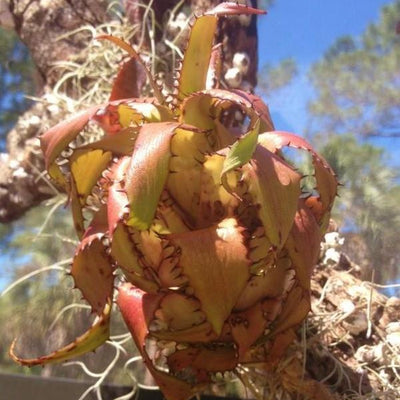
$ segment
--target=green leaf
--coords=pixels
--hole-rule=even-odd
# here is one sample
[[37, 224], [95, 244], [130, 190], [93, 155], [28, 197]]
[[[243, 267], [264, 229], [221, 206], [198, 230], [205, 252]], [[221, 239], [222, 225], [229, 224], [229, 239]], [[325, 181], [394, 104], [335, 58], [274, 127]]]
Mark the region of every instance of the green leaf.
[[229, 191], [231, 191], [227, 182], [226, 174], [236, 168], [240, 167], [249, 162], [252, 157], [257, 145], [260, 123], [258, 119], [254, 123], [254, 125], [245, 135], [240, 138], [233, 144], [228, 153], [224, 163], [223, 169], [221, 175], [221, 180], [225, 188]]

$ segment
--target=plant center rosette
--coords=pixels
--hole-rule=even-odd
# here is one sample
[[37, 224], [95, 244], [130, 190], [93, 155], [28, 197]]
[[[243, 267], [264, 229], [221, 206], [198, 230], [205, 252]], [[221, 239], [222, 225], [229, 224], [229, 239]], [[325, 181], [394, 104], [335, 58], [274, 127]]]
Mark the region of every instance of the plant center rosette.
[[[186, 400], [213, 382], [216, 373], [235, 372], [239, 366], [255, 366], [269, 370], [280, 360], [310, 308], [310, 275], [318, 257], [320, 243], [329, 221], [329, 215], [337, 189], [337, 181], [330, 167], [304, 139], [291, 133], [274, 130], [267, 107], [258, 96], [238, 90], [219, 89], [220, 75], [219, 47], [213, 44], [218, 18], [225, 15], [258, 14], [262, 11], [232, 3], [222, 3], [211, 11], [196, 19], [192, 27], [176, 86], [177, 92], [172, 102], [166, 100], [138, 54], [126, 43], [114, 37], [105, 37], [128, 51], [129, 59], [122, 65], [113, 86], [109, 102], [89, 109], [62, 122], [44, 134], [41, 141], [48, 172], [57, 185], [68, 193], [75, 227], [80, 241], [70, 270], [76, 284], [98, 317], [89, 330], [70, 344], [49, 355], [33, 359], [24, 359], [15, 355], [14, 345], [11, 350], [12, 357], [24, 366], [59, 362], [93, 350], [109, 338], [110, 315], [117, 276], [119, 281], [117, 303], [146, 365], [168, 400]], [[284, 156], [285, 146], [309, 153], [313, 163], [315, 187], [308, 194], [303, 187], [304, 178]], [[140, 98], [131, 79], [147, 79], [154, 91], [154, 98]], [[97, 123], [105, 133], [95, 140], [89, 132], [92, 123]]]

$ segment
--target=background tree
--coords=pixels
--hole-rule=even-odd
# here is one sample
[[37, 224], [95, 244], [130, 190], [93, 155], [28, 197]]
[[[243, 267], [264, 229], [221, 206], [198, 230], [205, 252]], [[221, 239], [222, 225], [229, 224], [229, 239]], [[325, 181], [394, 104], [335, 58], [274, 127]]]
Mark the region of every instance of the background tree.
[[397, 172], [385, 164], [385, 151], [368, 143], [359, 143], [353, 135], [345, 134], [331, 137], [321, 150], [336, 172], [340, 182], [344, 183], [334, 210], [333, 217], [341, 226], [341, 232], [344, 236], [346, 241], [344, 249], [350, 256], [353, 261], [363, 267], [363, 278], [371, 279], [372, 268], [375, 268], [375, 281], [388, 284], [397, 281], [399, 272], [398, 233], [400, 229], [400, 187], [396, 180], [398, 176]]
[[[12, 59], [3, 59], [3, 66], [10, 67], [4, 77], [6, 81], [22, 84], [13, 88], [20, 97], [25, 84], [36, 81], [36, 91], [27, 93], [38, 97], [50, 91], [60, 78], [59, 72], [53, 65], [78, 53], [87, 46], [88, 34], [80, 29], [87, 25], [93, 26], [107, 20], [107, 2], [91, 0], [83, 2], [73, 0], [62, 3], [26, 0], [1, 1], [0, 23], [2, 27], [12, 29], [25, 45], [27, 50], [14, 42], [16, 49], [25, 54], [29, 53], [35, 66], [34, 78], [27, 79], [20, 62], [14, 64]], [[19, 217], [28, 209], [55, 194], [44, 180], [40, 178], [40, 172], [44, 168], [38, 145], [37, 136], [47, 129], [50, 121], [57, 114], [48, 101], [38, 101], [17, 120], [15, 127], [7, 134], [6, 151], [0, 159], [0, 222], [9, 222]], [[7, 101], [11, 99], [6, 97], [0, 105], [3, 109], [8, 107]], [[72, 31], [76, 34], [65, 36], [61, 35]], [[2, 35], [13, 35], [3, 31]], [[10, 51], [3, 56], [12, 55]], [[8, 127], [2, 126], [3, 131]]]
[[398, 78], [400, 71], [400, 36], [396, 31], [400, 9], [400, 1], [396, 0], [382, 8], [378, 22], [368, 26], [364, 33], [358, 38], [347, 36], [339, 38], [326, 52], [323, 59], [314, 64], [308, 76], [315, 89], [314, 99], [309, 103], [310, 119], [310, 128], [308, 134], [319, 140], [322, 151], [337, 172], [343, 185], [336, 207], [336, 217], [347, 239], [346, 247], [355, 261], [365, 266], [366, 278], [371, 279], [371, 268], [375, 268], [375, 278], [378, 282], [387, 283], [395, 281], [399, 274], [399, 265], [397, 238], [400, 226], [399, 175], [389, 162], [391, 154], [375, 145], [385, 146], [394, 154], [400, 130], [400, 108], [398, 100], [400, 96], [400, 82]]
[[396, 0], [382, 8], [378, 22], [369, 25], [365, 32], [358, 38], [348, 36], [339, 38], [325, 54], [322, 60], [316, 63], [311, 70], [310, 79], [316, 91], [315, 100], [310, 103], [310, 111], [313, 116], [313, 130], [317, 131], [323, 128], [324, 132], [351, 133], [360, 137], [400, 137], [400, 113], [399, 102], [400, 94], [399, 67], [400, 53], [400, 36], [396, 30], [398, 24], [400, 12], [400, 1]]
[[259, 79], [258, 90], [266, 96], [269, 97], [271, 93], [280, 89], [290, 84], [293, 79], [296, 75], [298, 71], [296, 60], [292, 58], [288, 58], [281, 61], [276, 65], [272, 65], [268, 63], [263, 66], [259, 74]]
[[18, 118], [32, 103], [25, 95], [33, 95], [36, 91], [35, 70], [27, 49], [20, 41], [14, 32], [0, 28], [0, 103], [1, 107], [0, 122], [0, 151], [5, 151], [6, 135], [12, 128]]

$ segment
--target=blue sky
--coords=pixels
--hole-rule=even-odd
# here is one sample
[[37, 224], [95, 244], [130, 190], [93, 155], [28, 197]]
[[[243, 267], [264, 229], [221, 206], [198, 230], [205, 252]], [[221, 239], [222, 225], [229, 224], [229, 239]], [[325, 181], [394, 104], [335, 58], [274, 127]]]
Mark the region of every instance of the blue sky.
[[[382, 6], [393, 2], [389, 0], [333, 0], [329, 1], [319, 0], [276, 0], [275, 4], [268, 10], [268, 14], [259, 18], [258, 24], [259, 40], [259, 70], [266, 63], [275, 64], [284, 59], [290, 57], [295, 59], [299, 69], [299, 73], [290, 86], [280, 91], [270, 98], [264, 98], [269, 105], [276, 128], [293, 131], [302, 135], [306, 129], [308, 120], [307, 109], [307, 104], [314, 93], [307, 77], [307, 73], [311, 65], [320, 59], [325, 52], [335, 41], [338, 37], [346, 35], [359, 36], [370, 23], [377, 22]], [[384, 140], [377, 143], [387, 147], [392, 146], [389, 139]]]
[[277, 0], [275, 5], [271, 7], [267, 16], [259, 18], [260, 58], [260, 66], [264, 61], [273, 62], [288, 57], [294, 57], [302, 64], [317, 61], [328, 47], [333, 43], [338, 36], [347, 35], [358, 35], [362, 33], [369, 23], [377, 21], [381, 7], [392, 2], [387, 0]]

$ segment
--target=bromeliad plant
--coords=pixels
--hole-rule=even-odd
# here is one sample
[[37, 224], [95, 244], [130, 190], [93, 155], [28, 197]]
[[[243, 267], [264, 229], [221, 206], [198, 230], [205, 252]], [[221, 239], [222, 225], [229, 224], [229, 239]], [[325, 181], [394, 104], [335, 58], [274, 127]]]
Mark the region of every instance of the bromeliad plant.
[[[337, 181], [330, 167], [304, 139], [287, 132], [274, 131], [267, 106], [257, 96], [238, 90], [219, 89], [220, 51], [213, 44], [218, 18], [226, 15], [259, 14], [263, 11], [232, 3], [223, 3], [194, 21], [181, 67], [173, 101], [167, 101], [137, 53], [126, 42], [114, 37], [104, 36], [129, 52], [130, 58], [121, 68], [113, 86], [109, 103], [91, 108], [60, 123], [42, 136], [41, 141], [48, 172], [55, 182], [68, 192], [74, 223], [80, 242], [73, 260], [71, 272], [75, 283], [98, 317], [90, 329], [74, 342], [51, 354], [34, 359], [16, 357], [13, 345], [10, 353], [16, 361], [27, 366], [63, 361], [93, 350], [107, 340], [117, 271], [122, 271], [125, 282], [118, 285], [117, 303], [145, 363], [168, 400], [186, 400], [212, 382], [217, 372], [239, 372], [241, 368], [253, 366], [269, 372], [277, 365], [294, 336], [294, 331], [310, 310], [310, 275], [319, 253], [320, 242], [329, 221], [329, 213], [336, 194]], [[303, 176], [285, 159], [282, 151], [286, 146], [311, 153], [316, 186], [312, 193], [303, 193]], [[137, 81], [146, 76], [154, 92], [154, 98], [139, 98]], [[86, 132], [96, 122], [105, 133], [99, 138]]]

